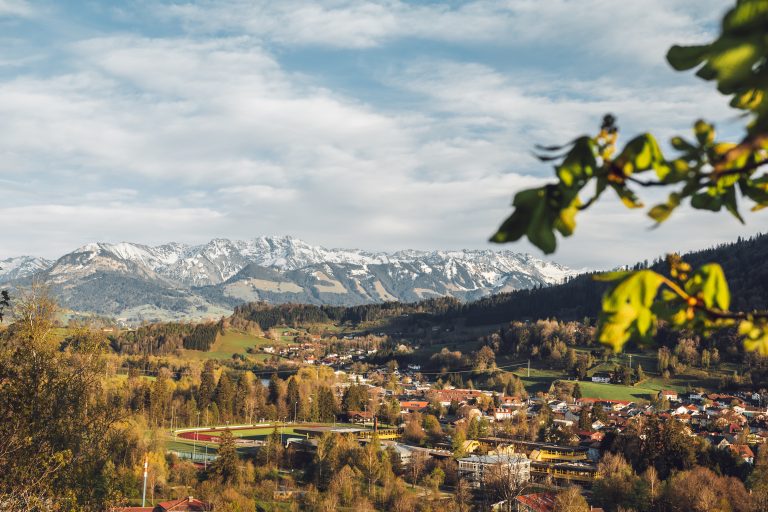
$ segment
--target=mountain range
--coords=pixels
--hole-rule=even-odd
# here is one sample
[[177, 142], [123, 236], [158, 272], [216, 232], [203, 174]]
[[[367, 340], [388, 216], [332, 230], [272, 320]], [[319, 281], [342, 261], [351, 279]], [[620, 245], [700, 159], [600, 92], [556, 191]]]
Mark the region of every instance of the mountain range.
[[407, 302], [440, 296], [452, 296], [465, 302], [497, 293], [559, 283], [579, 272], [557, 264], [514, 252], [489, 250], [368, 252], [360, 250], [330, 249], [311, 245], [291, 237], [260, 237], [250, 240], [215, 239], [201, 246], [171, 243], [153, 247], [134, 243], [90, 243], [54, 260], [27, 256], [0, 260], [0, 283], [7, 287], [28, 285], [33, 279], [47, 283], [64, 307], [72, 310], [116, 317], [130, 322], [177, 318], [200, 319], [228, 314], [236, 304], [255, 301], [342, 305], [353, 305], [397, 300]]

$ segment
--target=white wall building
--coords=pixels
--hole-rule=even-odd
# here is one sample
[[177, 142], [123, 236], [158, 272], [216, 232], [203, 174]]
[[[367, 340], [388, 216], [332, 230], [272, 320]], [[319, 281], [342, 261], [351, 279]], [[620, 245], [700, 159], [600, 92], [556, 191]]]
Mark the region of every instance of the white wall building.
[[473, 455], [458, 460], [458, 472], [459, 478], [467, 482], [470, 487], [480, 488], [490, 480], [498, 478], [508, 482], [510, 486], [520, 486], [530, 480], [531, 461], [523, 454], [510, 454], [506, 455]]

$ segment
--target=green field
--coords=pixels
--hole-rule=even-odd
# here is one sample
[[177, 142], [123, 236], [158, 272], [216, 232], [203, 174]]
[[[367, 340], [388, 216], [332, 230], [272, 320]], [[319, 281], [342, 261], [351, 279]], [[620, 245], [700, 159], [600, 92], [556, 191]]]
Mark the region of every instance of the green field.
[[[594, 383], [590, 381], [579, 381], [582, 396], [588, 398], [597, 398], [609, 400], [620, 400], [627, 401], [650, 400], [654, 398], [661, 389], [668, 389], [682, 392], [691, 387], [713, 388], [714, 383], [709, 381], [715, 377], [706, 377], [706, 375], [684, 374], [665, 381], [658, 377], [651, 376], [635, 386], [628, 386], [617, 384], [610, 384]], [[547, 392], [555, 380], [565, 380], [565, 376], [560, 370], [548, 370], [531, 368], [529, 377], [525, 367], [514, 372], [522, 381], [529, 394], [533, 395], [538, 392]]]
[[210, 350], [206, 352], [194, 350], [182, 350], [182, 359], [194, 360], [221, 359], [229, 359], [235, 354], [242, 354], [254, 359], [261, 360], [265, 359], [271, 355], [262, 353], [247, 354], [247, 349], [251, 347], [257, 347], [273, 345], [277, 345], [281, 343], [266, 338], [257, 336], [240, 331], [230, 329], [212, 345]]
[[[270, 425], [271, 426], [243, 429], [236, 429], [230, 430], [236, 438], [252, 439], [264, 439], [274, 431], [274, 426]], [[290, 426], [280, 427], [278, 424], [278, 432], [279, 432], [285, 435], [296, 435], [295, 428], [302, 428], [302, 426]], [[201, 432], [203, 434], [218, 437], [227, 429], [222, 428], [217, 430]]]
[[555, 370], [550, 370], [531, 368], [529, 376], [527, 369], [523, 367], [512, 372], [521, 379], [527, 392], [532, 395], [538, 392], [546, 392], [550, 389], [552, 382], [563, 378], [562, 372]]

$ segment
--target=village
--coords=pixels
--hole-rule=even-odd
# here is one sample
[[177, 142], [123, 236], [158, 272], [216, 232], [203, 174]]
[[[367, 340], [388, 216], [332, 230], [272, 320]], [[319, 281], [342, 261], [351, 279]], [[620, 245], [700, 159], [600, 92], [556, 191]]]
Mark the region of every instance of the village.
[[[593, 483], [599, 478], [600, 460], [608, 452], [616, 449], [615, 440], [624, 434], [642, 432], [641, 426], [652, 420], [663, 424], [674, 424], [689, 443], [703, 450], [718, 450], [739, 465], [754, 465], [756, 448], [768, 440], [768, 396], [758, 392], [724, 393], [664, 390], [646, 400], [631, 401], [581, 397], [576, 382], [571, 397], [539, 392], [535, 396], [521, 395], [511, 396], [491, 390], [455, 388], [435, 375], [421, 374], [418, 364], [399, 369], [396, 364], [376, 366], [361, 363], [372, 353], [362, 348], [353, 348], [340, 355], [331, 351], [319, 360], [308, 358], [314, 345], [308, 343], [280, 348], [283, 357], [303, 357], [304, 364], [330, 370], [323, 362], [334, 362], [332, 392], [341, 406], [332, 423], [320, 425], [295, 414], [285, 419], [279, 430], [282, 448], [296, 454], [290, 460], [315, 457], [322, 436], [342, 435], [354, 438], [363, 446], [374, 441], [397, 456], [402, 471], [425, 471], [429, 467], [452, 468], [440, 486], [446, 496], [467, 488], [478, 506], [528, 512], [552, 512], [558, 491], [576, 485], [590, 501]], [[209, 426], [177, 430], [173, 435], [188, 439], [217, 441], [222, 430], [232, 430], [242, 448], [265, 449], [267, 434], [279, 424], [265, 420], [253, 425]], [[500, 475], [504, 486], [514, 490], [506, 502], [484, 503], [492, 486], [498, 491]], [[275, 490], [275, 499], [303, 495], [303, 490]], [[215, 460], [216, 455], [206, 455], [206, 464]], [[182, 450], [174, 453], [183, 458], [189, 455]], [[253, 432], [265, 433], [256, 440]], [[590, 381], [604, 377], [597, 373]], [[261, 349], [270, 354], [271, 347]]]

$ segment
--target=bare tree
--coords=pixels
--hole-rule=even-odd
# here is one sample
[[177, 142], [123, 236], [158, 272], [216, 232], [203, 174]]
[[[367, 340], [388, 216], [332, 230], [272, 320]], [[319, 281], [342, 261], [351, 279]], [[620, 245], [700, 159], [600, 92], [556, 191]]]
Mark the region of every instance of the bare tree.
[[530, 466], [525, 459], [517, 455], [511, 455], [501, 458], [498, 462], [488, 467], [483, 476], [482, 484], [484, 488], [483, 497], [498, 502], [503, 502], [503, 510], [511, 511], [516, 497], [520, 495], [527, 486], [530, 479]]
[[426, 464], [427, 458], [426, 454], [421, 450], [417, 450], [412, 453], [408, 466], [408, 473], [411, 478], [411, 482], [412, 486], [416, 485], [424, 469]]

